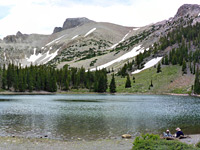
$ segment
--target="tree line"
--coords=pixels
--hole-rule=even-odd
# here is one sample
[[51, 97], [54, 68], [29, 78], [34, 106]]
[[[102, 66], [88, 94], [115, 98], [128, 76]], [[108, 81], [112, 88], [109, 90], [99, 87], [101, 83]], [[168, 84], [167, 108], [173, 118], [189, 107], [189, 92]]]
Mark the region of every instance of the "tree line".
[[67, 90], [83, 88], [89, 89], [89, 91], [100, 92], [106, 92], [107, 88], [108, 88], [107, 73], [106, 69], [98, 70], [91, 72], [90, 70], [86, 71], [83, 67], [80, 68], [70, 67], [67, 65], [65, 66], [61, 69], [57, 69], [53, 67], [44, 65], [36, 66], [30, 65], [30, 67], [26, 67], [24, 68], [17, 66], [12, 65], [14, 64], [10, 64], [6, 67], [4, 64], [3, 68], [0, 68], [1, 84], [1, 88], [5, 90], [8, 90], [17, 92], [21, 92], [30, 91], [28, 92], [37, 91], [42, 91], [55, 92], [58, 90], [69, 91]]

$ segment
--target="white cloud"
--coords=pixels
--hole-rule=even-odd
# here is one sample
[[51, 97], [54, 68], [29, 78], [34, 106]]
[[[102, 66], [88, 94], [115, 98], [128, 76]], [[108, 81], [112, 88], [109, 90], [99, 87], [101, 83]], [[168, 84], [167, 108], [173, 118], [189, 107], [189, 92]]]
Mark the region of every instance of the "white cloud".
[[133, 27], [143, 26], [154, 22], [161, 21], [170, 17], [174, 16], [180, 6], [185, 3], [195, 3], [200, 4], [200, 0], [170, 0], [166, 1], [156, 0], [132, 0], [120, 2], [120, 0], [112, 0], [108, 3], [104, 0], [100, 3], [95, 0], [80, 1], [78, 0], [74, 1], [58, 0], [0, 0], [0, 6], [10, 6], [10, 12], [7, 16], [0, 20], [0, 36], [5, 36], [11, 34], [15, 34], [17, 31], [21, 31], [23, 33], [32, 33], [51, 34], [55, 26], [61, 26], [66, 18], [79, 17], [87, 17], [90, 19], [97, 21], [110, 22], [122, 25], [129, 26], [135, 26]]

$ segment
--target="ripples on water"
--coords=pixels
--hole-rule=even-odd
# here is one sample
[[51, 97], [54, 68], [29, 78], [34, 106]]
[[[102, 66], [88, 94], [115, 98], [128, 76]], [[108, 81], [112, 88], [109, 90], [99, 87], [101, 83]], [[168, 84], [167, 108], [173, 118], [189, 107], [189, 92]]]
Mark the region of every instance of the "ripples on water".
[[57, 139], [75, 139], [80, 138], [89, 140], [90, 139], [96, 139], [110, 137], [118, 137], [122, 134], [127, 133], [133, 134], [138, 132], [147, 133], [145, 132], [161, 133], [168, 128], [173, 133], [176, 127], [180, 127], [186, 133], [200, 133], [200, 99], [192, 97], [170, 96], [140, 95], [48, 95], [38, 95], [22, 96], [16, 95], [18, 96], [0, 96], [0, 135], [13, 135], [31, 137], [38, 137], [46, 135], [50, 138]]

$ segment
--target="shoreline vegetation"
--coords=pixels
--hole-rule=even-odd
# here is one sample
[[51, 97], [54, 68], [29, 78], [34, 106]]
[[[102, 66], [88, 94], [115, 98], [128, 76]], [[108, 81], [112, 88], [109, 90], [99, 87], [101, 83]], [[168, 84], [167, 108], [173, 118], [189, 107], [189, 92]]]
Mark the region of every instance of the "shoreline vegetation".
[[137, 74], [131, 75], [127, 75], [127, 77], [120, 76], [113, 72], [110, 73], [105, 69], [92, 72], [88, 71], [88, 72], [83, 68], [71, 68], [68, 66], [66, 66], [62, 69], [58, 70], [49, 66], [32, 66], [24, 68], [20, 68], [9, 63], [8, 69], [4, 66], [2, 70], [0, 68], [0, 75], [1, 79], [0, 84], [1, 87], [0, 94], [27, 95], [33, 95], [40, 94], [38, 95], [55, 94], [80, 94], [78, 93], [85, 94], [97, 93], [104, 94], [112, 93], [121, 94], [139, 94], [170, 95], [174, 95], [176, 94], [181, 95], [192, 94], [194, 91], [194, 75], [190, 74], [186, 75], [182, 74], [181, 67], [177, 65], [175, 66], [162, 66], [162, 72], [157, 73], [155, 67], [150, 68], [143, 71]]
[[185, 93], [185, 94], [169, 93], [123, 93], [125, 92], [121, 93], [120, 92], [112, 93], [108, 92], [102, 93], [95, 92], [83, 91], [62, 91], [52, 92], [42, 91], [22, 92], [6, 91], [0, 91], [0, 95], [52, 95], [67, 94], [65, 95], [72, 94], [96, 94], [103, 95], [101, 94], [117, 95], [164, 95], [181, 96], [189, 96], [200, 97], [200, 95], [192, 94]]

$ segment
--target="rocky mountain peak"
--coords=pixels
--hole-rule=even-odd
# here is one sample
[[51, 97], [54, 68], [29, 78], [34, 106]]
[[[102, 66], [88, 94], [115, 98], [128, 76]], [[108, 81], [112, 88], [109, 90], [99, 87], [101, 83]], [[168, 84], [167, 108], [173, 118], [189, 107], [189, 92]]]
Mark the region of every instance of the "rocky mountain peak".
[[174, 16], [177, 17], [182, 17], [188, 15], [192, 16], [196, 16], [199, 15], [200, 11], [200, 5], [194, 4], [185, 4], [181, 6], [178, 10], [176, 15]]
[[23, 35], [19, 30], [16, 34], [17, 38], [18, 37], [24, 36]]
[[80, 26], [87, 23], [94, 22], [94, 21], [87, 19], [89, 18], [82, 17], [80, 18], [67, 18], [64, 23], [63, 26], [64, 27], [55, 27], [53, 33], [56, 33], [61, 31], [64, 30], [72, 28], [79, 26]]
[[19, 31], [15, 34], [17, 35], [9, 35], [3, 38], [3, 41], [6, 43], [15, 43], [20, 42], [21, 43], [25, 41], [27, 39], [28, 35], [27, 34], [23, 34]]

